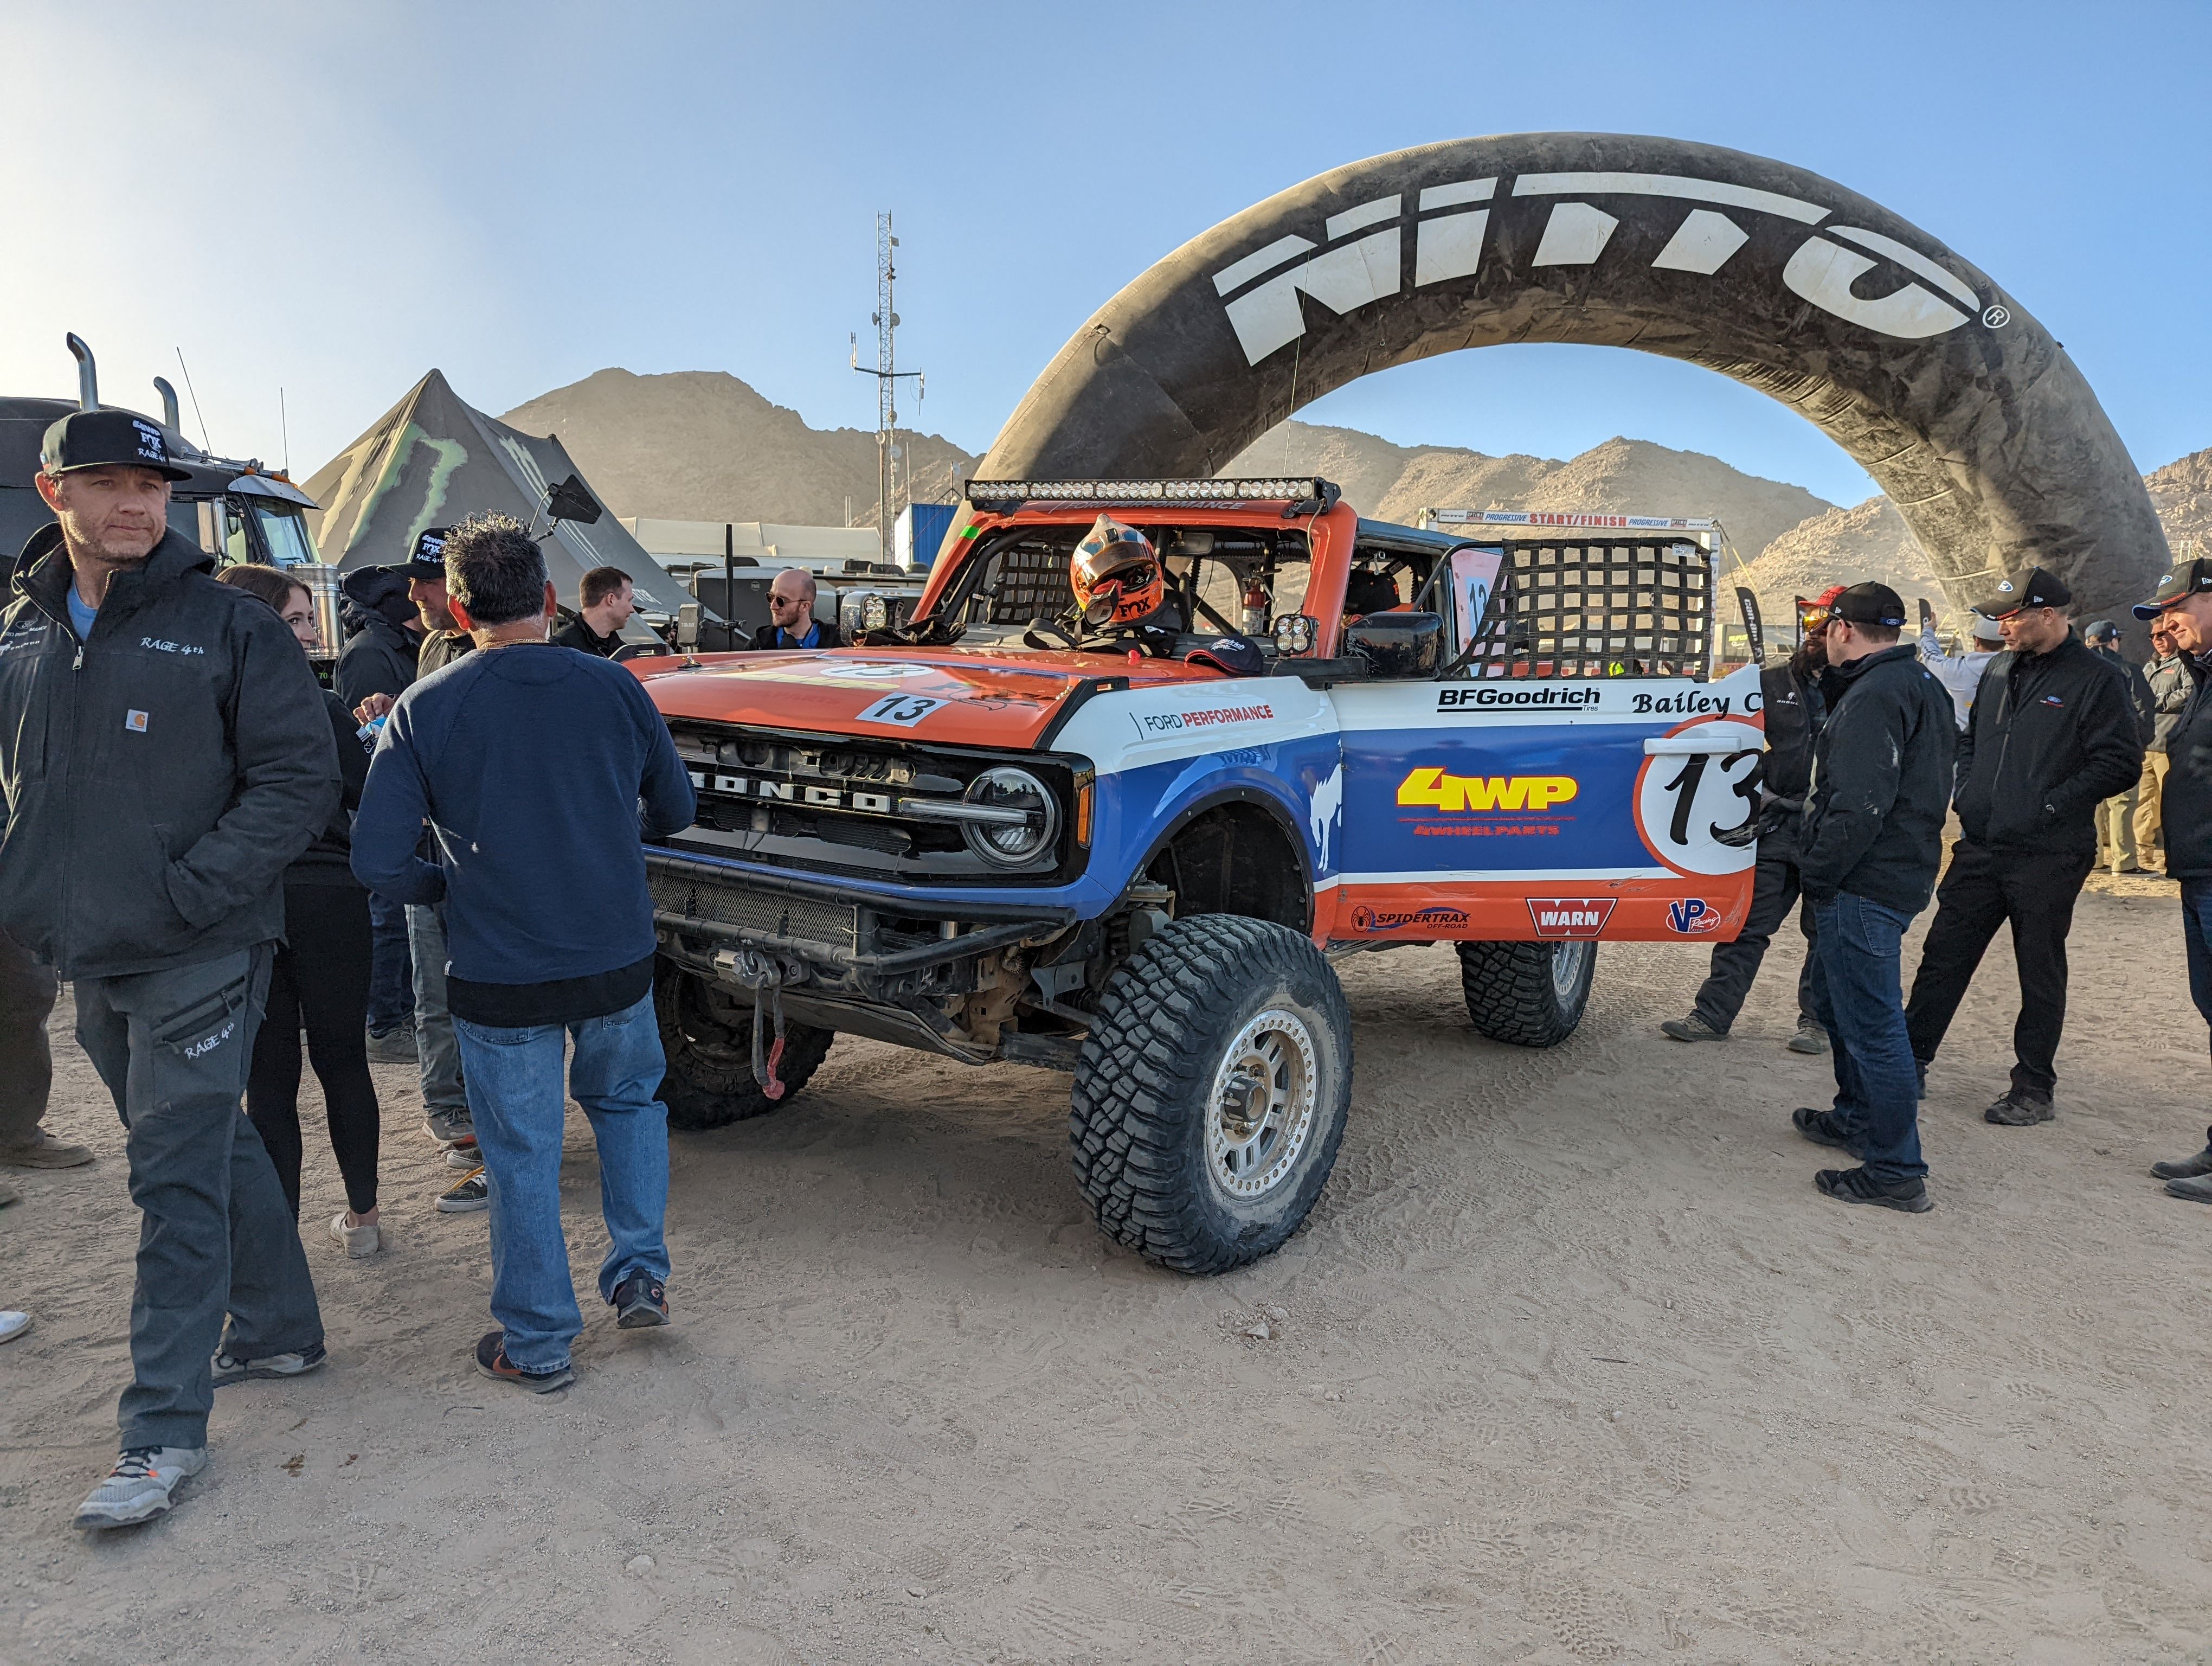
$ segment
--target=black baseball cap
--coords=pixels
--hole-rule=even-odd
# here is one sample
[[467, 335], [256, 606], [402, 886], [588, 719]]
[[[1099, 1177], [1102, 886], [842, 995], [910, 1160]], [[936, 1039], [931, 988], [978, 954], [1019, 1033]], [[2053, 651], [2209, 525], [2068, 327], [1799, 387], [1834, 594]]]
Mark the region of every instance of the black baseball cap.
[[2199, 557], [2177, 564], [2160, 578], [2151, 599], [2133, 607], [2132, 611], [2137, 619], [2150, 620], [2192, 593], [2212, 590], [2212, 557]]
[[1901, 627], [1906, 617], [1904, 601], [1893, 589], [1878, 582], [1866, 581], [1844, 587], [1835, 598], [1830, 609], [1831, 617], [1850, 623]]
[[2070, 590], [2059, 578], [2038, 566], [2017, 576], [2001, 580], [1973, 604], [1973, 610], [1985, 617], [2000, 620], [2032, 607], [2063, 607], [2073, 600]]
[[161, 427], [149, 420], [121, 409], [102, 408], [73, 412], [48, 426], [42, 439], [40, 457], [42, 471], [50, 475], [100, 466], [130, 466], [149, 469], [172, 483], [191, 479], [190, 471], [178, 466], [171, 457]]
[[425, 530], [417, 535], [409, 560], [399, 564], [393, 569], [409, 580], [442, 581], [447, 576], [443, 554], [445, 542], [451, 531], [451, 527], [436, 527]]

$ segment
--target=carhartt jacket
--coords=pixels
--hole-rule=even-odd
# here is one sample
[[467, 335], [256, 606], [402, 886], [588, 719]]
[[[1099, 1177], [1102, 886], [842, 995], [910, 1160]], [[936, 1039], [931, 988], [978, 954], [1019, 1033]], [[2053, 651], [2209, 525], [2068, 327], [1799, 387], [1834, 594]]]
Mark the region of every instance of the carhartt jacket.
[[275, 611], [257, 597], [211, 579], [212, 558], [172, 530], [141, 569], [117, 573], [86, 639], [77, 639], [65, 601], [74, 575], [57, 525], [35, 533], [17, 560], [0, 623], [0, 928], [66, 979], [118, 976], [187, 965], [278, 939], [283, 934], [283, 873], [331, 823], [340, 797], [331, 721], [306, 656]]
[[1820, 903], [1846, 891], [1911, 915], [1926, 906], [1939, 868], [1957, 735], [1951, 698], [1940, 681], [1917, 661], [1913, 647], [1904, 642], [1832, 670], [1828, 678], [1838, 690], [1815, 743], [1813, 781], [1801, 833], [1800, 875], [1805, 895]]
[[2128, 790], [2139, 777], [2143, 753], [2138, 715], [2126, 684], [2110, 663], [2071, 635], [2047, 654], [2001, 653], [1989, 664], [1975, 701], [1970, 726], [1959, 747], [1956, 805], [1966, 838], [1992, 849], [2094, 854], [2097, 841], [2094, 818], [2098, 802]]

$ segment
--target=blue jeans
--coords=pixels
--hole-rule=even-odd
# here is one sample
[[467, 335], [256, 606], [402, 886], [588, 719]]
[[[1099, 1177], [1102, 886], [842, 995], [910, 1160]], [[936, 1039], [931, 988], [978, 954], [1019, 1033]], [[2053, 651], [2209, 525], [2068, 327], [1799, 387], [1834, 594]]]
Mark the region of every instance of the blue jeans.
[[2181, 884], [2182, 913], [2191, 994], [2200, 1013], [2212, 1026], [2212, 879], [2185, 879]]
[[410, 952], [404, 905], [371, 892], [369, 898], [371, 935], [370, 975], [366, 1024], [370, 1033], [381, 1036], [410, 1018], [415, 1005], [410, 982]]
[[1870, 1177], [1885, 1182], [1922, 1178], [1927, 1172], [1917, 1136], [1918, 1078], [1902, 1005], [1900, 940], [1911, 916], [1853, 894], [1843, 893], [1815, 905], [1818, 976], [1814, 983], [1815, 1017], [1832, 1037], [1832, 1056], [1838, 1089], [1832, 1109], [1836, 1119], [1854, 1138]]
[[504, 1330], [507, 1358], [525, 1371], [564, 1367], [581, 1325], [560, 1216], [560, 1178], [565, 1116], [564, 1040], [573, 1036], [575, 1050], [567, 1084], [592, 1124], [600, 1164], [602, 1210], [611, 1243], [599, 1274], [604, 1300], [625, 1274], [640, 1270], [665, 1281], [671, 1268], [664, 1234], [668, 1169], [665, 1107], [655, 1097], [665, 1066], [650, 994], [624, 1011], [572, 1025], [498, 1030], [453, 1018], [465, 1069], [467, 1097], [487, 1173], [494, 1280], [490, 1311]]

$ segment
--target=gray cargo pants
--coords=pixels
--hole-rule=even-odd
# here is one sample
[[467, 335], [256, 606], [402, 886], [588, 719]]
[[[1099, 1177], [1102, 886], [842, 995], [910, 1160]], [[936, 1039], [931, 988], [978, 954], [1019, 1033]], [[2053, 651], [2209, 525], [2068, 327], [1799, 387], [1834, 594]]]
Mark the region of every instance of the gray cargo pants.
[[256, 1359], [320, 1345], [324, 1330], [300, 1236], [271, 1159], [240, 1105], [273, 961], [273, 944], [188, 966], [130, 976], [76, 980], [77, 1038], [111, 1091], [125, 1127], [130, 1193], [143, 1216], [130, 1329], [134, 1380], [118, 1403], [121, 1446], [204, 1447], [212, 1396], [211, 1358], [219, 1350]]
[[411, 955], [415, 1001], [415, 1031], [422, 1094], [427, 1111], [467, 1114], [468, 1107], [458, 1041], [447, 1003], [446, 980], [447, 946], [441, 915], [434, 906], [407, 904], [405, 913]]
[[56, 975], [6, 935], [0, 933], [0, 1146], [22, 1146], [36, 1140], [47, 1107], [52, 1073], [46, 1024], [57, 1000]]

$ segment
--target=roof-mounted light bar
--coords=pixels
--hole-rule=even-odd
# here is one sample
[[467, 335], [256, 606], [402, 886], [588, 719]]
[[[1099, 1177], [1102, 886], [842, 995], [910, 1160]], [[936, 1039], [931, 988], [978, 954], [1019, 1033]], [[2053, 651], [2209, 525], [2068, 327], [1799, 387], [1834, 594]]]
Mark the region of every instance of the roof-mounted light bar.
[[1294, 505], [1318, 504], [1322, 509], [1333, 505], [1340, 496], [1335, 484], [1314, 477], [1292, 477], [1030, 481], [971, 480], [965, 487], [966, 500], [977, 507], [1011, 508], [1030, 503], [1128, 505], [1230, 502], [1284, 502]]

